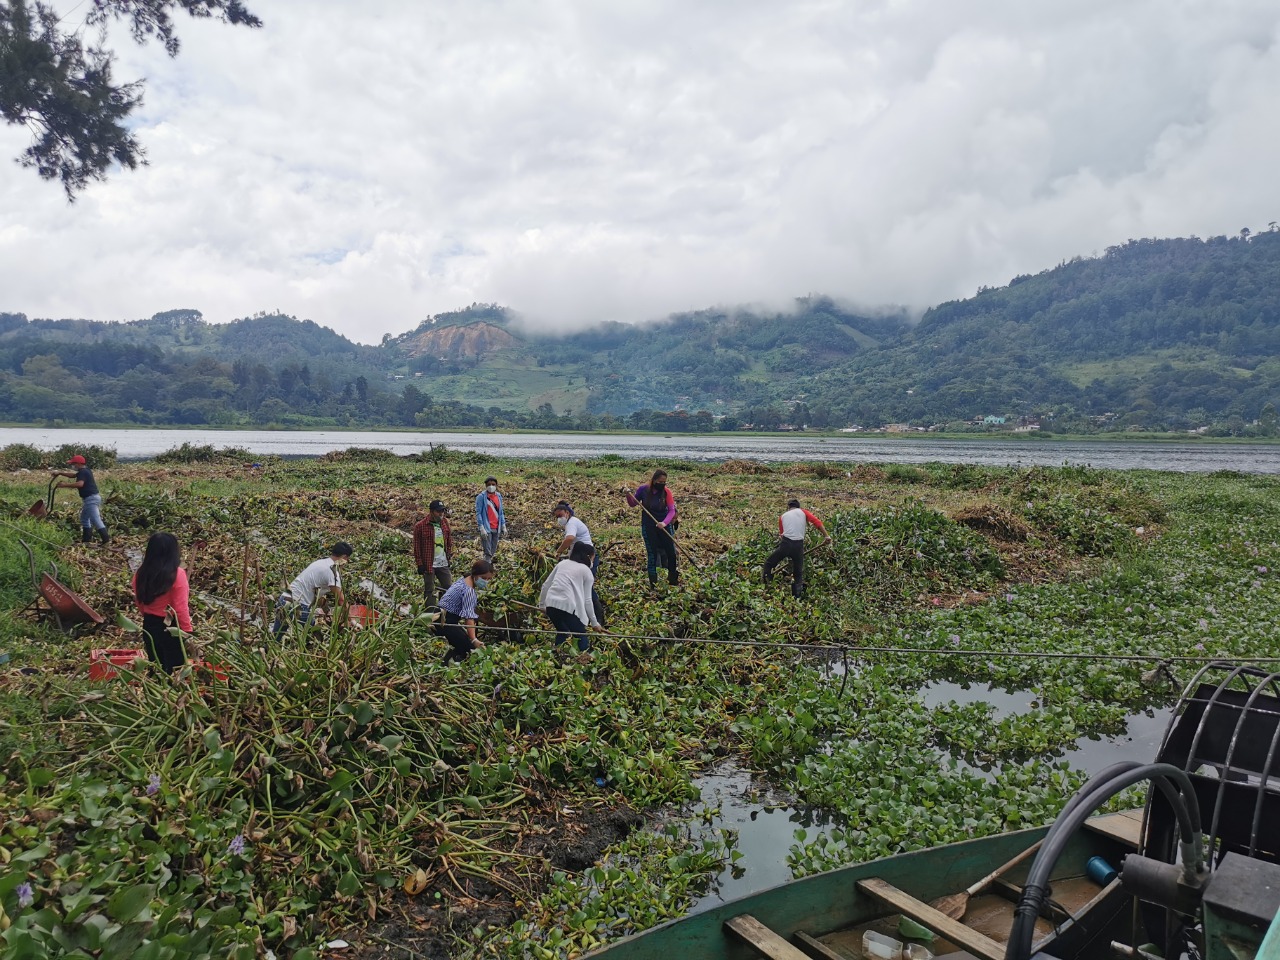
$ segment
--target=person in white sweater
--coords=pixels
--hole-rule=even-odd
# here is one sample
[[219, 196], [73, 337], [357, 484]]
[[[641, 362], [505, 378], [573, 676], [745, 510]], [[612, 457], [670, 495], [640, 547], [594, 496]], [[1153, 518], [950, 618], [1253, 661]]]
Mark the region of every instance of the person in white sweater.
[[571, 548], [569, 558], [557, 563], [541, 588], [538, 606], [545, 611], [556, 628], [555, 645], [563, 644], [571, 635], [576, 636], [579, 652], [586, 652], [591, 647], [586, 629], [603, 630], [597, 617], [591, 600], [594, 581], [591, 566], [595, 553], [594, 547], [589, 543], [575, 542]]

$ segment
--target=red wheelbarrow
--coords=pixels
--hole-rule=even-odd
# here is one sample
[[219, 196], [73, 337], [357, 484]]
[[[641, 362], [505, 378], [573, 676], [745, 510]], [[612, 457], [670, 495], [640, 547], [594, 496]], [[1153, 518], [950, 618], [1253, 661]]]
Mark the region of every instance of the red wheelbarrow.
[[38, 500], [28, 509], [27, 514], [38, 518], [43, 517], [52, 511], [55, 494], [57, 489], [55, 485], [58, 478], [53, 476], [49, 482], [47, 497], [43, 500]]
[[[51, 616], [62, 631], [69, 632], [75, 627], [87, 623], [95, 626], [104, 622], [104, 618], [75, 593], [58, 581], [56, 565], [50, 562], [51, 572], [37, 573], [33, 550], [23, 540], [18, 539], [28, 554], [33, 586], [37, 593], [36, 599], [23, 612], [33, 610], [37, 620]], [[42, 608], [41, 599], [49, 605], [47, 611]]]

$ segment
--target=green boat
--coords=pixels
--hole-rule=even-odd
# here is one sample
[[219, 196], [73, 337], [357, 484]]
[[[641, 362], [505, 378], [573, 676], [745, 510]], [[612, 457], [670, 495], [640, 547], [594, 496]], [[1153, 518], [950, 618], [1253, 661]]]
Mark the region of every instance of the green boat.
[[[1076, 794], [1053, 825], [902, 854], [797, 880], [617, 941], [584, 956], [612, 960], [909, 960], [977, 958], [981, 960], [1093, 960], [1099, 958], [1218, 960], [1280, 960], [1280, 674], [1230, 664], [1210, 664], [1200, 671], [1180, 697], [1155, 762], [1123, 761], [1101, 772]], [[1144, 809], [1097, 815], [1096, 811], [1129, 786], [1148, 784]]]

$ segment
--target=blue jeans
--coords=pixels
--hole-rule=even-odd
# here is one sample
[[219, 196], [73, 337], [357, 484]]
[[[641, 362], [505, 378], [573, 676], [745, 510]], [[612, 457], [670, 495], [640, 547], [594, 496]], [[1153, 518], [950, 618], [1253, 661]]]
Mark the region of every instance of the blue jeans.
[[657, 584], [657, 568], [660, 562], [667, 570], [669, 584], [674, 586], [678, 583], [677, 560], [674, 539], [667, 530], [647, 523], [642, 523], [642, 535], [646, 549], [647, 569], [648, 578], [651, 584]]
[[83, 530], [95, 529], [100, 530], [104, 529], [105, 525], [101, 517], [100, 510], [103, 498], [98, 493], [83, 498], [80, 514], [80, 522]]
[[306, 604], [293, 604], [291, 599], [283, 595], [277, 599], [275, 610], [275, 617], [272, 629], [273, 638], [278, 639], [285, 631], [288, 621], [293, 620], [299, 621], [306, 625], [310, 625], [310, 606]]

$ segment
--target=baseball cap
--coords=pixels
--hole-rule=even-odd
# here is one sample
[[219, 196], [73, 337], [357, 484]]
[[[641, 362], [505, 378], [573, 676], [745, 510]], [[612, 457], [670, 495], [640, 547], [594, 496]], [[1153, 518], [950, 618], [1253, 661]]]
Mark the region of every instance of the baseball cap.
[[446, 504], [439, 500], [434, 500], [429, 503], [428, 508], [431, 511], [436, 511], [443, 512], [447, 510]]
[[83, 456], [77, 454], [68, 459], [66, 463], [70, 465], [86, 465], [87, 461]]

